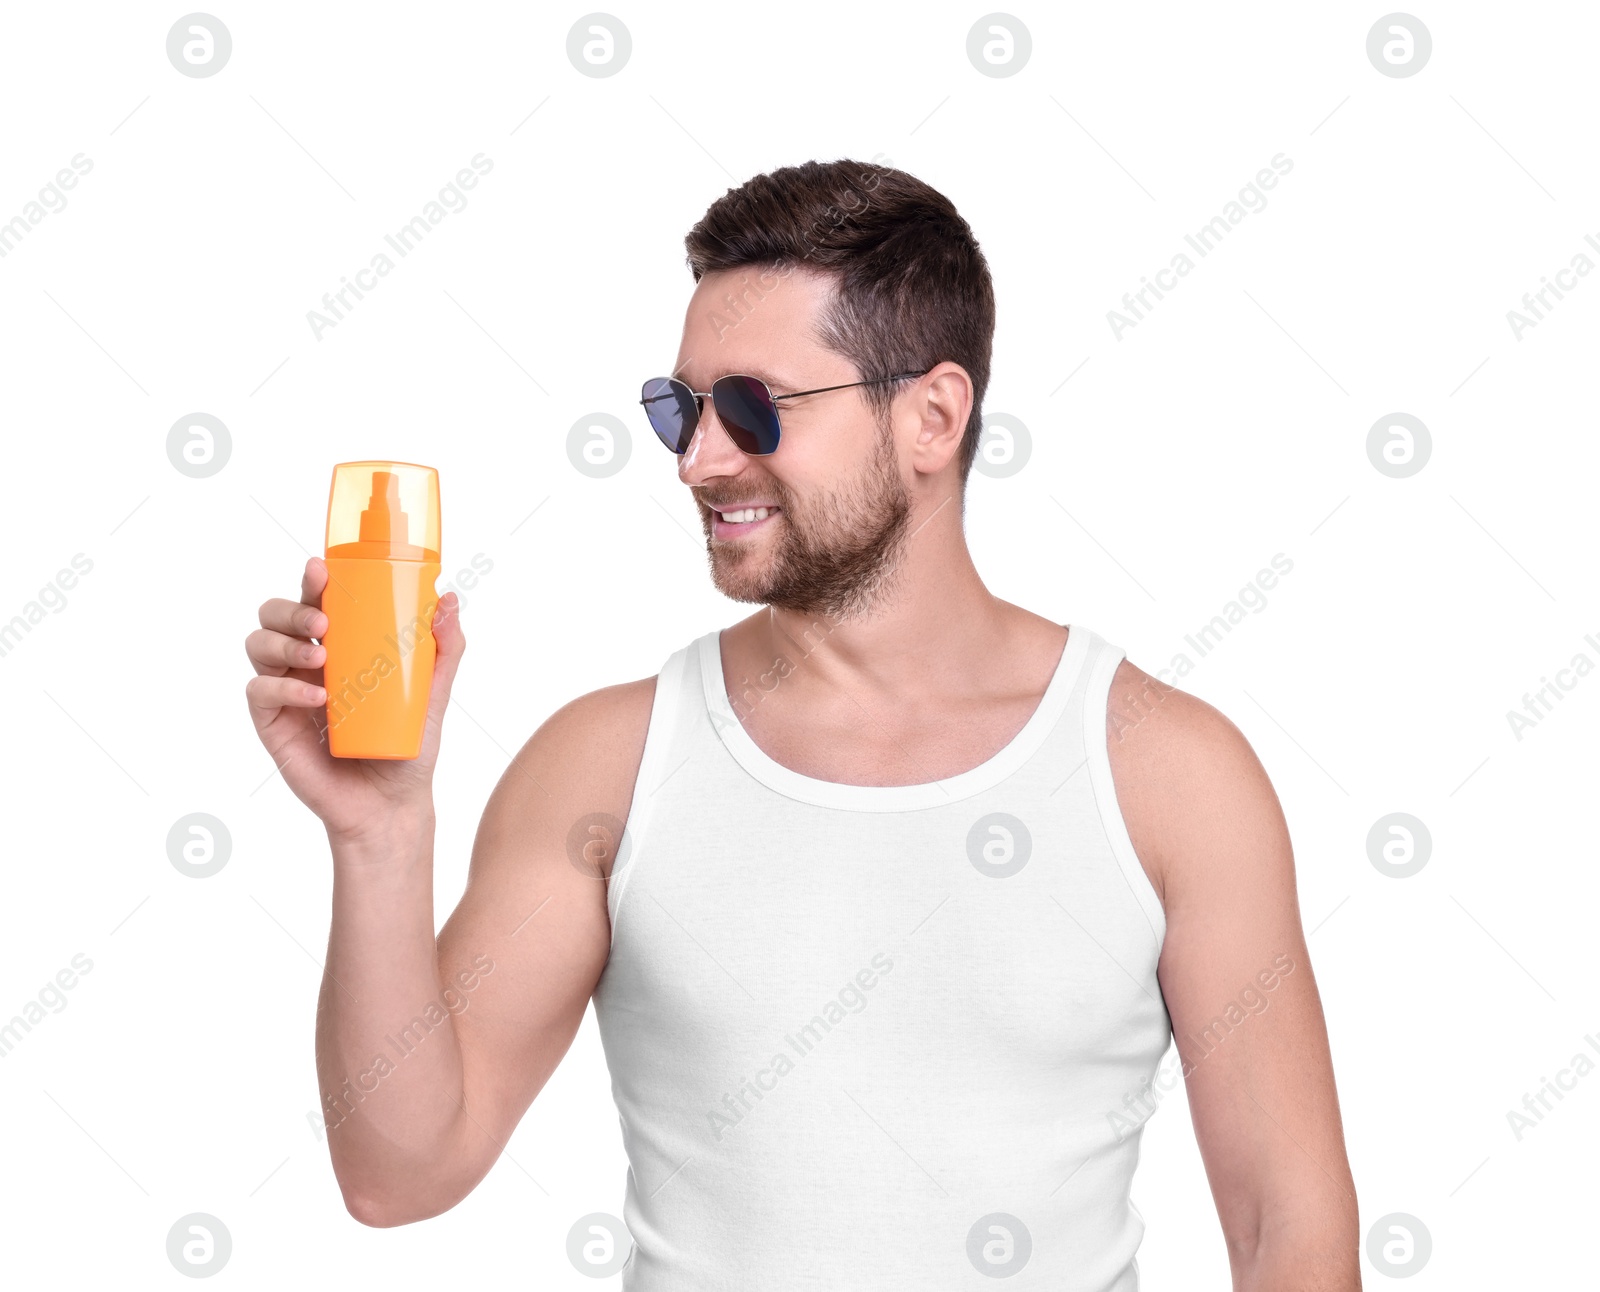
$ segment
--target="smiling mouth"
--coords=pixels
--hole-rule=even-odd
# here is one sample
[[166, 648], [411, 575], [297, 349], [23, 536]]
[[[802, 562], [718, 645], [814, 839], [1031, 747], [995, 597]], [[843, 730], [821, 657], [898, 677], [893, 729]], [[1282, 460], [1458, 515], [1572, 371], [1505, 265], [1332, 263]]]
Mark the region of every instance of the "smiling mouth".
[[781, 513], [778, 507], [735, 508], [725, 512], [713, 509], [712, 537], [716, 540], [740, 539], [772, 521]]

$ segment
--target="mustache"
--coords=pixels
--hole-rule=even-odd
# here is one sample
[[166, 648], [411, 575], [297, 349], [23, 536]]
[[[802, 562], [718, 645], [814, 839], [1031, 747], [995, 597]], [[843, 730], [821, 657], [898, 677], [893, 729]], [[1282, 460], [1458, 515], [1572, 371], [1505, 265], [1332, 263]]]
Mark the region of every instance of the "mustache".
[[[694, 494], [694, 499], [697, 505], [703, 510], [723, 511], [734, 505], [745, 505], [743, 499], [731, 497], [725, 498], [713, 498], [698, 494]], [[786, 501], [780, 499], [771, 505], [786, 510], [788, 505]]]

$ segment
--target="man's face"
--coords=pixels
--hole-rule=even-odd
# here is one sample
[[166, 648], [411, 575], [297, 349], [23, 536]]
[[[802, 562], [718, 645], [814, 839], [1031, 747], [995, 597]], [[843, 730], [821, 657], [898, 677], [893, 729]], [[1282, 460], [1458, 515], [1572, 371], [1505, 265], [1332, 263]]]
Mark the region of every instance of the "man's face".
[[[727, 436], [708, 397], [689, 447], [679, 459], [679, 478], [690, 487], [701, 513], [714, 584], [730, 599], [845, 619], [867, 612], [890, 586], [904, 549], [912, 508], [893, 431], [878, 424], [859, 387], [777, 402], [782, 432], [774, 454], [748, 457]], [[798, 267], [784, 277], [750, 268], [705, 275], [689, 303], [675, 375], [700, 392], [722, 375], [745, 374], [765, 378], [774, 395], [859, 381], [860, 375], [849, 361], [818, 343], [813, 324], [831, 297], [831, 280]], [[762, 506], [769, 508], [768, 518], [744, 523], [726, 523], [720, 513]]]

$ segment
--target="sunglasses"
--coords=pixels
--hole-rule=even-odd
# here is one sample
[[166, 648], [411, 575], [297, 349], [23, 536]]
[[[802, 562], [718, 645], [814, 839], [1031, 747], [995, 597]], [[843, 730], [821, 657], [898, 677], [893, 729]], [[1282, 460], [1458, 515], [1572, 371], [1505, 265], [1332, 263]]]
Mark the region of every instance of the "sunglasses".
[[907, 374], [774, 396], [764, 381], [747, 375], [728, 375], [715, 380], [709, 392], [693, 392], [686, 383], [676, 378], [654, 377], [643, 384], [641, 401], [656, 435], [670, 451], [681, 456], [687, 450], [700, 419], [704, 398], [711, 397], [718, 419], [735, 445], [747, 455], [764, 456], [773, 453], [779, 445], [781, 430], [777, 401], [859, 386], [874, 385], [920, 377], [922, 373]]

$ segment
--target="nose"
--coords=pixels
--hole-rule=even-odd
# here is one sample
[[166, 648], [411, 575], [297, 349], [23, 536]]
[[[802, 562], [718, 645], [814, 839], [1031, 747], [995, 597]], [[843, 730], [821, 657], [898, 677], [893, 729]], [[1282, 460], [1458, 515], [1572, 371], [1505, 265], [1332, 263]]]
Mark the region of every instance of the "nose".
[[732, 441], [716, 414], [713, 400], [708, 397], [702, 401], [703, 406], [688, 448], [679, 458], [678, 473], [681, 482], [687, 485], [699, 485], [712, 478], [737, 475], [746, 465], [746, 457]]

